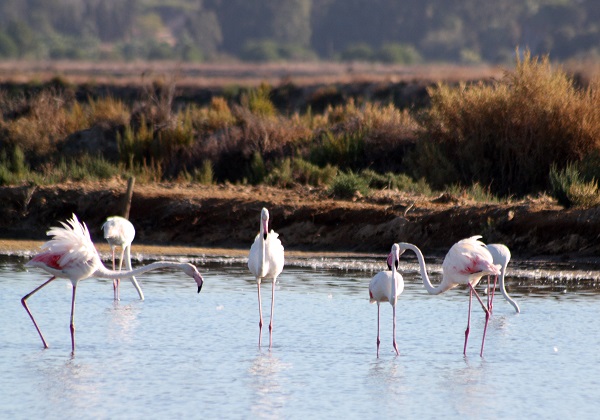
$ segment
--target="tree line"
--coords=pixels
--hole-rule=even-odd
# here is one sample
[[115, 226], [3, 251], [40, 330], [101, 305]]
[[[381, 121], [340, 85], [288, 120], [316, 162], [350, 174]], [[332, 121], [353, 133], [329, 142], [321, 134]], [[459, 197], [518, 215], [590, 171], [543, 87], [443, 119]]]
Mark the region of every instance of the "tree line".
[[513, 61], [515, 46], [527, 48], [534, 54], [550, 54], [553, 59], [561, 60], [597, 57], [600, 53], [600, 10], [596, 0], [497, 0], [490, 2], [467, 0], [173, 0], [166, 2], [146, 0], [0, 0], [0, 58], [39, 59], [84, 59], [209, 61], [223, 59], [238, 59], [250, 61], [295, 60], [361, 60], [411, 64], [418, 62], [505, 63]]

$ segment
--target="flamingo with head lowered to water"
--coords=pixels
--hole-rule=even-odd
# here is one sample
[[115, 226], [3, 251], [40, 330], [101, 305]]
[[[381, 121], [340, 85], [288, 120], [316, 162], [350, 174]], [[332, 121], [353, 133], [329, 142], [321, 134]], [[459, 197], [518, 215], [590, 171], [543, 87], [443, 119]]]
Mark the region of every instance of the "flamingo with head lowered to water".
[[152, 270], [162, 268], [174, 268], [179, 269], [194, 279], [198, 286], [199, 293], [203, 284], [203, 279], [196, 267], [191, 264], [165, 261], [155, 262], [148, 265], [131, 270], [123, 271], [115, 271], [107, 269], [103, 264], [90, 236], [87, 226], [79, 221], [74, 214], [72, 219], [62, 222], [62, 227], [53, 227], [46, 233], [53, 238], [42, 245], [42, 252], [34, 256], [25, 266], [41, 268], [52, 275], [50, 279], [26, 295], [20, 300], [32, 320], [45, 348], [49, 347], [27, 304], [27, 300], [34, 294], [57, 278], [68, 278], [73, 285], [70, 322], [72, 353], [75, 353], [75, 332], [74, 317], [76, 292], [79, 281], [92, 277], [98, 277], [111, 279], [131, 277]]
[[[115, 271], [115, 247], [121, 247], [121, 253], [119, 263], [119, 272], [122, 268], [123, 261], [125, 261], [125, 266], [127, 270], [132, 270], [131, 259], [131, 245], [135, 236], [135, 229], [132, 223], [125, 218], [118, 216], [107, 217], [106, 222], [101, 226], [104, 233], [104, 237], [110, 245], [112, 253], [112, 267]], [[138, 293], [140, 300], [144, 300], [144, 295], [135, 277], [131, 275], [130, 280]], [[120, 279], [113, 280], [114, 296], [114, 300], [120, 300], [119, 288], [120, 284]]]
[[475, 295], [482, 307], [486, 316], [481, 348], [480, 356], [483, 356], [485, 338], [490, 312], [474, 288], [484, 275], [497, 275], [501, 273], [500, 266], [494, 264], [493, 257], [483, 242], [479, 241], [482, 236], [474, 236], [458, 242], [451, 247], [444, 259], [442, 266], [442, 280], [440, 284], [434, 287], [429, 279], [423, 255], [419, 248], [409, 243], [399, 243], [400, 255], [407, 250], [411, 250], [416, 253], [420, 267], [420, 271], [425, 288], [431, 294], [440, 294], [459, 285], [466, 285], [469, 289], [469, 300], [468, 321], [465, 333], [465, 339], [463, 352], [466, 356], [466, 350], [470, 328], [472, 295]]

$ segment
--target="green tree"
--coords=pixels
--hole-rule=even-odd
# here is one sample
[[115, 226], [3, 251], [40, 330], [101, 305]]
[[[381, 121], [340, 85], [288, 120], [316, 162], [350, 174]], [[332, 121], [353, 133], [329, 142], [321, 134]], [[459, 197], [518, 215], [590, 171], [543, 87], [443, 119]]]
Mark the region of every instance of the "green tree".
[[19, 51], [17, 46], [13, 39], [9, 36], [3, 32], [0, 32], [0, 57], [7, 58], [12, 58], [17, 56]]
[[276, 42], [283, 45], [297, 45], [306, 48], [310, 46], [311, 34], [311, 24], [310, 20], [311, 14], [312, 0], [282, 0], [271, 2], [270, 6], [272, 13], [272, 35]]

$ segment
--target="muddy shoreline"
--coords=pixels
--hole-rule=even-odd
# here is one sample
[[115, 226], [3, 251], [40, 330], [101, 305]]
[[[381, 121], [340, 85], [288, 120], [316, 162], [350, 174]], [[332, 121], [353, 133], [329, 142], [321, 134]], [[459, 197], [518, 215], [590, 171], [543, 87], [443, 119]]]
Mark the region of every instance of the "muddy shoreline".
[[[481, 204], [454, 197], [419, 197], [395, 191], [379, 191], [370, 197], [351, 200], [335, 200], [325, 190], [300, 186], [293, 189], [231, 185], [157, 184], [135, 186], [129, 219], [136, 227], [136, 243], [145, 245], [238, 249], [247, 249], [258, 229], [258, 215], [263, 206], [269, 208], [273, 227], [279, 234], [286, 249], [291, 251], [385, 253], [393, 242], [404, 241], [415, 243], [427, 254], [441, 254], [460, 238], [480, 234], [487, 243], [503, 242], [522, 258], [540, 257], [564, 260], [582, 258], [593, 259], [600, 254], [600, 208], [564, 210], [549, 198], [496, 204]], [[22, 186], [0, 187], [1, 212], [0, 223], [0, 239], [45, 240], [47, 229], [74, 213], [89, 226], [92, 239], [97, 243], [103, 242], [100, 227], [107, 216], [121, 213], [126, 188], [125, 181], [116, 181], [94, 183], [72, 183], [48, 187]]]

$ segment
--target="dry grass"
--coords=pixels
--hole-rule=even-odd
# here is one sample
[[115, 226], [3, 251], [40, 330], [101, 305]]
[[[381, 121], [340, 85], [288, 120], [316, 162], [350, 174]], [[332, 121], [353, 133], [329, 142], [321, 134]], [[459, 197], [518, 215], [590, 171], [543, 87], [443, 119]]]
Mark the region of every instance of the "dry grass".
[[[24, 151], [25, 169], [43, 168], [47, 174], [60, 165], [72, 165], [70, 161], [61, 162], [60, 146], [69, 135], [81, 130], [101, 127], [102, 140], [94, 158], [102, 157], [119, 172], [130, 171], [138, 175], [142, 181], [179, 180], [202, 182], [266, 182], [286, 186], [296, 183], [327, 184], [341, 170], [358, 174], [367, 169], [376, 183], [429, 190], [429, 184], [441, 190], [455, 184], [457, 189], [474, 185], [473, 194], [488, 197], [498, 194], [524, 194], [547, 189], [549, 168], [553, 165], [560, 169], [600, 150], [600, 94], [597, 81], [584, 88], [576, 88], [565, 72], [554, 68], [547, 58], [535, 58], [526, 53], [513, 72], [505, 72], [500, 80], [456, 85], [442, 83], [430, 90], [431, 106], [421, 116], [386, 103], [350, 100], [317, 113], [310, 110], [286, 115], [278, 112], [271, 100], [270, 84], [264, 83], [238, 90], [242, 95], [215, 96], [207, 106], [190, 105], [174, 109], [175, 80], [145, 83], [146, 96], [134, 105], [108, 96], [77, 102], [69, 89], [44, 90], [29, 98], [15, 98], [4, 93], [0, 94], [0, 127], [5, 143]], [[351, 72], [355, 78], [362, 72], [393, 79], [392, 70], [400, 72], [400, 67], [356, 65]], [[271, 74], [293, 70], [287, 65], [233, 66], [223, 74], [236, 75], [251, 68]], [[316, 70], [338, 77], [351, 70], [332, 65], [314, 66], [305, 65], [296, 71], [316, 76]], [[177, 84], [180, 89], [187, 73], [216, 71], [216, 65], [177, 67]], [[99, 74], [115, 72], [121, 83], [141, 68], [134, 65], [125, 66], [121, 73], [104, 62], [99, 68]], [[79, 160], [93, 174], [110, 172], [100, 159]], [[103, 146], [112, 144], [118, 157], [105, 158]], [[74, 74], [85, 74], [89, 69], [76, 67], [69, 70]], [[335, 94], [338, 88], [325, 86], [320, 90]], [[281, 82], [290, 83], [296, 73], [290, 73]], [[7, 157], [4, 174], [14, 166]], [[154, 64], [164, 71], [170, 69], [167, 64]], [[406, 179], [394, 178], [389, 174], [405, 174]], [[384, 181], [371, 174], [386, 174]], [[464, 70], [461, 81], [472, 74]], [[6, 67], [6, 63], [0, 63], [0, 75]], [[70, 83], [68, 74], [61, 83]], [[85, 169], [78, 176], [85, 177]]]
[[547, 58], [533, 58], [527, 51], [514, 72], [506, 74], [502, 80], [493, 84], [462, 85], [458, 88], [441, 85], [431, 91], [432, 105], [425, 118], [419, 152], [421, 156], [415, 158], [417, 169], [438, 187], [454, 183], [469, 185], [475, 182], [490, 186], [493, 192], [505, 194], [513, 193], [520, 194], [547, 189], [549, 168], [554, 164], [561, 168], [572, 162], [580, 161], [587, 154], [600, 149], [600, 94], [596, 82], [585, 89], [577, 89], [564, 71], [553, 68]]

